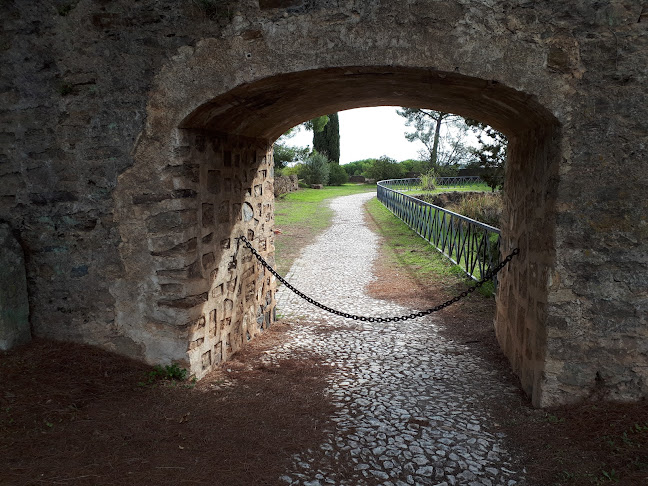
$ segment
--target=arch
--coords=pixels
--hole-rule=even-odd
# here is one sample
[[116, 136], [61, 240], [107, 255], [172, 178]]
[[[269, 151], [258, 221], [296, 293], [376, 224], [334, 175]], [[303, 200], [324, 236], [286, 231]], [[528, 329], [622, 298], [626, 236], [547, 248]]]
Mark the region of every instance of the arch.
[[450, 72], [404, 67], [368, 67], [353, 66], [282, 74], [242, 85], [200, 105], [178, 125], [182, 128], [197, 128], [230, 133], [256, 138], [276, 139], [289, 128], [318, 115], [362, 107], [379, 106], [399, 106], [429, 108], [455, 113], [483, 121], [511, 137], [524, 132], [557, 123], [555, 117], [528, 94], [520, 92], [492, 80], [485, 80]]
[[[182, 362], [200, 374], [212, 366], [218, 355], [209, 338], [214, 287], [223, 285], [218, 320], [240, 325], [241, 339], [272, 314], [273, 302], [255, 271], [227, 236], [250, 230], [271, 256], [272, 203], [266, 198], [272, 179], [270, 142], [286, 127], [319, 113], [346, 107], [392, 103], [436, 107], [479, 118], [511, 136], [507, 177], [505, 245], [520, 246], [527, 258], [512, 269], [498, 295], [497, 334], [523, 384], [537, 405], [565, 404], [592, 396], [627, 401], [648, 397], [648, 295], [648, 247], [644, 167], [648, 154], [645, 75], [648, 51], [639, 48], [645, 37], [645, 15], [639, 2], [522, 2], [498, 0], [385, 2], [379, 1], [284, 0], [239, 3], [231, 18], [215, 20], [190, 16], [184, 2], [157, 2], [141, 16], [116, 4], [106, 13], [103, 6], [82, 2], [74, 15], [93, 22], [72, 39], [80, 49], [70, 49], [65, 22], [39, 23], [52, 48], [35, 50], [30, 62], [23, 56], [35, 38], [25, 26], [39, 19], [40, 11], [14, 3], [14, 28], [5, 46], [10, 68], [3, 70], [5, 115], [14, 118], [0, 135], [0, 217], [18, 231], [25, 245], [31, 326], [35, 336], [86, 342], [154, 363]], [[257, 310], [240, 313], [238, 295], [257, 301]], [[230, 273], [240, 280], [220, 280]]]
[[[224, 353], [212, 347], [210, 313], [214, 310], [241, 343], [269, 321], [274, 307], [272, 280], [243, 258], [231, 236], [253, 230], [256, 246], [272, 257], [271, 142], [285, 129], [316, 114], [352, 107], [391, 104], [433, 107], [477, 118], [505, 132], [510, 138], [506, 184], [503, 252], [520, 246], [522, 258], [502, 278], [497, 298], [496, 333], [505, 353], [536, 406], [577, 402], [605, 383], [611, 398], [630, 400], [645, 395], [648, 381], [645, 353], [641, 354], [645, 323], [642, 298], [627, 288], [613, 290], [623, 304], [611, 302], [608, 282], [622, 274], [629, 261], [642, 264], [641, 243], [625, 248], [620, 241], [640, 241], [643, 229], [633, 229], [605, 200], [610, 191], [597, 195], [590, 190], [599, 184], [598, 169], [617, 185], [618, 174], [596, 153], [615, 158], [615, 147], [626, 147], [637, 159], [635, 147], [613, 130], [603, 137], [602, 119], [643, 133], [624, 103], [625, 118], [616, 115], [616, 99], [632, 99], [641, 106], [639, 90], [623, 85], [612, 72], [601, 71], [585, 37], [567, 36], [552, 23], [556, 9], [567, 11], [559, 1], [529, 9], [497, 2], [493, 5], [422, 2], [406, 6], [382, 3], [356, 8], [322, 6], [286, 12], [260, 9], [237, 18], [219, 38], [206, 38], [178, 49], [157, 72], [146, 101], [146, 123], [132, 152], [134, 165], [120, 175], [113, 197], [123, 271], [109, 285], [115, 304], [114, 335], [137, 348], [133, 353], [154, 362], [183, 361], [200, 376]], [[623, 250], [619, 254], [609, 252], [608, 232], [624, 235], [613, 243]], [[630, 196], [623, 215], [641, 217], [641, 204], [630, 204]], [[629, 187], [637, 187], [638, 173], [635, 167], [623, 177]], [[585, 264], [590, 258], [596, 265], [596, 286], [587, 282], [594, 272]], [[213, 231], [204, 230], [203, 221], [220, 219]], [[627, 357], [626, 342], [633, 342], [632, 357]], [[224, 306], [231, 300], [232, 317]], [[623, 24], [629, 33], [636, 25]]]
[[[159, 214], [145, 217], [162, 223], [163, 238], [148, 235], [149, 248], [163, 247], [152, 253], [156, 291], [171, 293], [147, 311], [148, 318], [155, 316], [157, 330], [175, 326], [176, 338], [188, 342], [188, 365], [198, 377], [273, 321], [275, 279], [250, 260], [243, 261], [237, 251], [235, 235], [248, 233], [269, 260], [273, 258], [271, 185], [272, 177], [271, 143], [286, 130], [319, 114], [360, 107], [383, 105], [427, 107], [456, 113], [486, 122], [510, 136], [507, 184], [516, 186], [505, 202], [509, 223], [503, 226], [504, 252], [519, 244], [525, 248], [515, 270], [501, 278], [496, 324], [498, 338], [529, 393], [540, 398], [544, 331], [540, 316], [527, 310], [537, 308], [537, 301], [546, 301], [546, 284], [529, 281], [529, 268], [552, 264], [552, 198], [537, 198], [538, 194], [550, 194], [547, 185], [557, 174], [556, 152], [550, 146], [556, 143], [558, 121], [531, 96], [500, 83], [455, 73], [422, 68], [383, 66], [350, 66], [283, 73], [240, 85], [209, 99], [201, 101], [177, 123], [174, 151], [181, 153], [181, 161], [162, 170], [172, 171], [178, 184], [193, 196], [184, 204], [176, 202], [172, 210], [167, 199], [160, 202]], [[536, 215], [536, 226], [526, 226], [530, 211]], [[165, 268], [180, 257], [183, 267]], [[530, 238], [527, 233], [531, 228], [543, 237]], [[176, 351], [175, 360], [185, 355]], [[160, 359], [161, 350], [151, 359]], [[166, 218], [173, 222], [165, 226]]]

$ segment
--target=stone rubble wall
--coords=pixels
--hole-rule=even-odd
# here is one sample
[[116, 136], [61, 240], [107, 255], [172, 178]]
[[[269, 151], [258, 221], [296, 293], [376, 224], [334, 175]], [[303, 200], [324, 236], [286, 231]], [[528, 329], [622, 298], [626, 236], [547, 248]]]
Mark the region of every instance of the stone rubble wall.
[[297, 191], [299, 188], [298, 181], [298, 177], [295, 175], [288, 176], [281, 176], [275, 177], [274, 182], [274, 195], [277, 196], [288, 193]]

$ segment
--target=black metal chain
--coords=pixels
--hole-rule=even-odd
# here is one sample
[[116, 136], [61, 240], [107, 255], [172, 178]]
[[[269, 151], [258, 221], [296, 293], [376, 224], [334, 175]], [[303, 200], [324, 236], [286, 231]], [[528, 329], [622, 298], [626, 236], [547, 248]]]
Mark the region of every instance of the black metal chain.
[[486, 273], [484, 277], [478, 282], [456, 296], [449, 300], [432, 308], [402, 316], [382, 318], [384, 317], [369, 317], [354, 315], [336, 310], [318, 302], [303, 293], [294, 287], [273, 269], [253, 247], [246, 237], [240, 236], [235, 239], [242, 241], [250, 250], [260, 263], [272, 273], [280, 282], [297, 295], [308, 302], [330, 313], [350, 319], [369, 322], [397, 322], [425, 316], [431, 314], [451, 305], [464, 298], [482, 286], [490, 280], [510, 262], [514, 256], [519, 254], [519, 248], [515, 248], [512, 252], [493, 269]]

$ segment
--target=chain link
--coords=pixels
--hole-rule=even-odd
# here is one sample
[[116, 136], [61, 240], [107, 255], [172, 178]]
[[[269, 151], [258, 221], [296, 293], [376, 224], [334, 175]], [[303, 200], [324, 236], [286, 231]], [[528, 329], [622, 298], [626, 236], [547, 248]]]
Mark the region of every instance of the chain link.
[[407, 315], [392, 317], [370, 317], [354, 315], [336, 310], [321, 303], [308, 296], [297, 289], [288, 282], [272, 268], [250, 243], [245, 236], [240, 236], [235, 239], [242, 241], [250, 250], [260, 263], [272, 273], [280, 282], [297, 295], [308, 302], [328, 312], [345, 318], [367, 322], [376, 322], [380, 323], [404, 321], [429, 315], [453, 304], [466, 297], [489, 281], [511, 261], [513, 257], [519, 254], [519, 248], [515, 248], [512, 252], [493, 269], [486, 273], [484, 277], [478, 282], [451, 299], [441, 304], [423, 311], [415, 312]]

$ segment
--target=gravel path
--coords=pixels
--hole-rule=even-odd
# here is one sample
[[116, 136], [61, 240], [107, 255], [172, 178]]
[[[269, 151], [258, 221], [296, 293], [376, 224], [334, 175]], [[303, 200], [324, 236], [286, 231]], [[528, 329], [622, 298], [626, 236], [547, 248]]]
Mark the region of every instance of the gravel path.
[[[331, 484], [365, 485], [524, 485], [523, 472], [503, 446], [501, 437], [489, 427], [490, 420], [484, 401], [512, 398], [516, 390], [500, 382], [480, 358], [471, 355], [466, 347], [443, 339], [435, 330], [435, 317], [427, 317], [396, 324], [357, 323], [329, 314], [301, 300], [282, 286], [277, 295], [279, 313], [292, 318], [300, 317], [301, 323], [290, 332], [292, 338], [272, 355], [279, 357], [310, 350], [322, 356], [334, 369], [327, 392], [337, 409], [334, 417], [335, 427], [328, 431], [328, 440], [320, 446], [321, 451], [305, 451], [294, 458], [293, 467], [280, 478], [283, 484], [313, 486]], [[329, 204], [335, 212], [333, 225], [302, 253], [287, 275], [289, 281], [302, 291], [326, 304], [346, 312], [372, 316], [407, 315], [411, 310], [389, 302], [373, 299], [366, 295], [365, 288], [372, 278], [372, 261], [376, 257], [378, 238], [364, 223], [362, 205], [374, 195], [364, 193], [335, 199]]]

